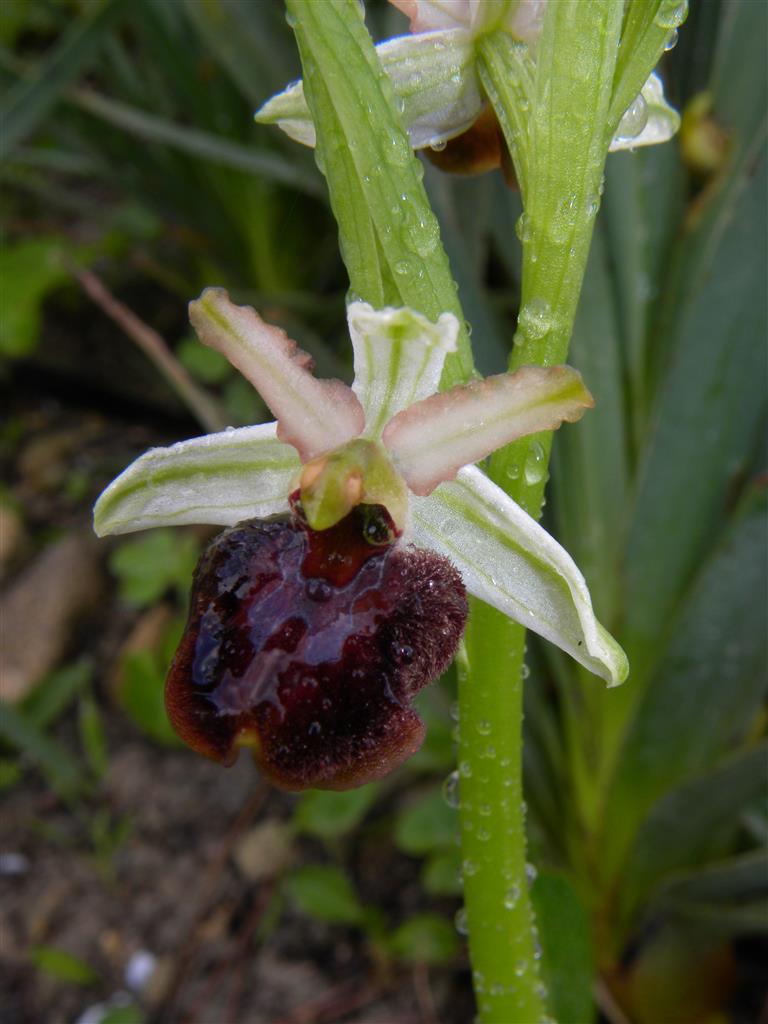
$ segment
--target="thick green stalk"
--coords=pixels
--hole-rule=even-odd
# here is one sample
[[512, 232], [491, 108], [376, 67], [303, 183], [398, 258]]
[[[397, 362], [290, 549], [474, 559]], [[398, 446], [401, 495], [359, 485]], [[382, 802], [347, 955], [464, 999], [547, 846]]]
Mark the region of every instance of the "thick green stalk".
[[[493, 32], [479, 41], [480, 73], [518, 165], [524, 186], [522, 303], [511, 366], [560, 364], [566, 358], [600, 196], [602, 173], [613, 126], [608, 124], [623, 5], [612, 0], [562, 0], [549, 6], [533, 76], [522, 49], [503, 33]], [[462, 849], [464, 861], [465, 911], [482, 1024], [528, 1024], [546, 1018], [545, 995], [538, 976], [535, 932], [526, 879], [525, 819], [522, 786], [522, 676], [525, 630], [475, 602], [466, 637], [466, 659], [459, 690]], [[540, 515], [552, 434], [524, 438], [493, 458], [490, 473], [532, 516]], [[520, 98], [524, 92], [530, 111], [524, 138], [520, 138]]]
[[460, 742], [458, 762], [464, 907], [479, 1019], [484, 1022], [533, 1024], [545, 1019], [545, 994], [539, 975], [537, 943], [526, 872], [525, 811], [522, 788], [522, 675], [525, 629], [481, 602], [473, 599], [459, 675]]

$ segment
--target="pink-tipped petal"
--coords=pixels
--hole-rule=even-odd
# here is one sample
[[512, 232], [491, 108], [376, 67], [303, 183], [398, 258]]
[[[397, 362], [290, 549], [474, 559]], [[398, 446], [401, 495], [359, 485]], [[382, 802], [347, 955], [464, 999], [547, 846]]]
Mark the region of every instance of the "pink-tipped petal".
[[253, 384], [278, 421], [277, 437], [295, 448], [303, 462], [339, 446], [360, 434], [366, 424], [363, 409], [351, 388], [337, 380], [319, 380], [311, 373], [311, 359], [288, 338], [284, 330], [264, 322], [252, 307], [234, 305], [223, 288], [208, 288], [189, 307], [190, 319], [202, 342], [219, 351]]
[[557, 428], [563, 421], [574, 422], [594, 403], [578, 372], [567, 366], [543, 368], [531, 366], [451, 389], [418, 402], [394, 416], [385, 427], [382, 440], [392, 455], [396, 467], [414, 493], [427, 496], [441, 481], [453, 479], [461, 467], [476, 462], [502, 446], [524, 435]]
[[410, 29], [412, 33], [420, 33], [436, 29], [469, 27], [472, 15], [472, 0], [389, 0], [393, 5], [404, 13], [410, 19]]

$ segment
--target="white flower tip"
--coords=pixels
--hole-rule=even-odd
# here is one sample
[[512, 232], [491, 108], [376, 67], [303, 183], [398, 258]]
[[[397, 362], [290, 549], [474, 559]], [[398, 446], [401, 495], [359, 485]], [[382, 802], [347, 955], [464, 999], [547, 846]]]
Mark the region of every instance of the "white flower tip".
[[392, 339], [409, 343], [420, 343], [427, 347], [438, 346], [445, 354], [456, 351], [459, 331], [459, 321], [452, 313], [444, 312], [434, 323], [421, 314], [407, 307], [398, 308], [388, 307], [377, 310], [366, 302], [356, 301], [347, 306], [347, 317], [351, 336], [378, 336], [387, 335]]
[[628, 659], [623, 649], [613, 637], [600, 623], [596, 622], [597, 641], [593, 654], [599, 667], [592, 669], [603, 678], [607, 684], [608, 688], [614, 688], [625, 682], [629, 675], [630, 668]]
[[258, 123], [268, 125], [276, 125], [295, 141], [314, 148], [316, 141], [316, 135], [314, 125], [304, 95], [303, 84], [300, 80], [289, 85], [280, 93], [270, 98], [254, 113], [254, 120]]

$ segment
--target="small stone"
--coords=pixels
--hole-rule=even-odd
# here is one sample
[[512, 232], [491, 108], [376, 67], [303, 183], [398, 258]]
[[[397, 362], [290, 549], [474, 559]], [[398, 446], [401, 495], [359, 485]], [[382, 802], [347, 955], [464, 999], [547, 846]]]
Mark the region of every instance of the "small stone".
[[234, 861], [243, 877], [252, 882], [258, 882], [272, 878], [281, 873], [293, 860], [294, 854], [290, 825], [277, 819], [268, 819], [245, 834], [236, 845], [233, 852]]
[[3, 646], [0, 658], [0, 672], [3, 699], [16, 703], [23, 699], [43, 676], [58, 664], [66, 654], [75, 622], [95, 605], [100, 594], [102, 581], [98, 543], [90, 534], [71, 533], [43, 550], [13, 583], [0, 602], [0, 620], [3, 625]]
[[15, 509], [5, 504], [0, 504], [0, 580], [4, 580], [8, 570], [18, 559], [26, 545], [24, 525], [21, 517]]

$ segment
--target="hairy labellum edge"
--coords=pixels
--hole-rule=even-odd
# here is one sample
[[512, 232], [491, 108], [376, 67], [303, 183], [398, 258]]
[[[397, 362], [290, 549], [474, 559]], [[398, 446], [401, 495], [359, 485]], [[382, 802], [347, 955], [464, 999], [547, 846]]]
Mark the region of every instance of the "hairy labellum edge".
[[424, 738], [424, 725], [410, 703], [417, 692], [448, 668], [466, 622], [467, 598], [458, 570], [444, 557], [400, 542], [384, 507], [360, 505], [328, 531], [312, 531], [296, 506], [292, 515], [244, 522], [222, 532], [203, 554], [193, 580], [189, 618], [166, 683], [166, 704], [173, 727], [193, 749], [226, 765], [235, 762], [239, 746], [249, 746], [263, 775], [277, 786], [294, 791], [307, 788], [348, 789], [382, 777], [416, 751]]

